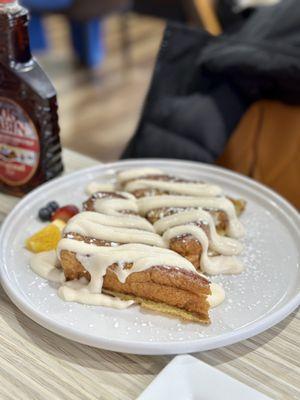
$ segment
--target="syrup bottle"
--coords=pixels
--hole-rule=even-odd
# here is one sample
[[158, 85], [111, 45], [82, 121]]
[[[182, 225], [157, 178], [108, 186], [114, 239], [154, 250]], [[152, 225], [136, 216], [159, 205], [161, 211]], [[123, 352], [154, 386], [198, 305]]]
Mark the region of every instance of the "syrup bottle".
[[0, 190], [17, 196], [21, 196], [46, 181], [53, 178], [63, 171], [61, 156], [61, 148], [59, 134], [56, 93], [49, 79], [32, 56], [30, 51], [28, 29], [29, 12], [14, 0], [0, 0]]

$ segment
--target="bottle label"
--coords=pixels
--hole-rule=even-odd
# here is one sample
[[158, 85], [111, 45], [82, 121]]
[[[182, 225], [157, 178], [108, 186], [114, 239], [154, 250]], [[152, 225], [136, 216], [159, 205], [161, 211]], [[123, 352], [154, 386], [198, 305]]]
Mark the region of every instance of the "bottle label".
[[9, 185], [14, 186], [22, 185], [28, 182], [36, 172], [39, 163], [40, 151], [40, 147], [39, 138], [35, 126], [26, 112], [20, 105], [9, 99], [0, 97], [0, 177], [1, 181]]

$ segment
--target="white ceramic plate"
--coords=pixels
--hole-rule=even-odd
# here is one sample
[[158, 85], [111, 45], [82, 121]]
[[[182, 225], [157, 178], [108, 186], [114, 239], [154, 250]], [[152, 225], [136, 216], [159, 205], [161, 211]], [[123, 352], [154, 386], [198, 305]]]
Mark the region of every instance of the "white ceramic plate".
[[[97, 166], [90, 169], [80, 171], [45, 184], [24, 198], [10, 214], [3, 225], [0, 240], [1, 245], [0, 256], [2, 285], [14, 303], [28, 316], [48, 329], [68, 338], [93, 346], [116, 351], [140, 354], [165, 354], [195, 352], [227, 345], [257, 334], [277, 323], [293, 311], [300, 302], [299, 290], [300, 286], [299, 257], [300, 225], [298, 213], [284, 200], [273, 192], [251, 180], [223, 169], [191, 162], [150, 160], [146, 161], [137, 160]], [[118, 310], [63, 302], [56, 294], [55, 284], [47, 282], [33, 273], [28, 266], [29, 254], [24, 248], [24, 242], [26, 238], [41, 227], [36, 217], [39, 208], [51, 200], [57, 200], [60, 204], [74, 203], [80, 206], [85, 197], [84, 188], [92, 180], [109, 181], [115, 172], [125, 168], [148, 166], [162, 168], [168, 172], [191, 178], [207, 180], [221, 185], [229, 195], [246, 199], [248, 203], [246, 212], [241, 218], [247, 229], [245, 241], [245, 250], [242, 257], [247, 270], [239, 276], [224, 276], [213, 279], [223, 284], [227, 294], [226, 301], [211, 312], [212, 325], [208, 326], [184, 323], [161, 315], [143, 311], [137, 306], [124, 310]]]
[[224, 373], [189, 355], [176, 356], [161, 372], [148, 387], [136, 400], [164, 400], [169, 398], [173, 400], [192, 400], [196, 399], [211, 400], [222, 400], [230, 398], [230, 400], [271, 400], [270, 398], [230, 377]]

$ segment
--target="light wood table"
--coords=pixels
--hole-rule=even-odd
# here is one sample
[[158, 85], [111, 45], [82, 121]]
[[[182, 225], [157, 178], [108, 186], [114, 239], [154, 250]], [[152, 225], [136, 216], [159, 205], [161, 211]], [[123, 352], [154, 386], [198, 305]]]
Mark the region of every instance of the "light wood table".
[[[172, 358], [172, 356], [138, 356], [104, 351], [72, 342], [54, 334], [33, 322], [17, 309], [1, 288], [0, 295], [0, 400], [44, 399], [51, 400], [57, 399], [96, 400], [122, 400], [135, 399]], [[275, 399], [300, 400], [300, 338], [300, 321], [298, 312], [293, 314], [278, 325], [251, 339], [225, 348], [194, 354], [200, 359]], [[64, 151], [66, 173], [96, 164], [96, 161], [70, 151]], [[6, 215], [18, 200], [4, 195], [0, 195], [0, 219]], [[230, 400], [230, 393], [224, 393], [224, 400]], [[199, 377], [199, 381], [205, 377]]]

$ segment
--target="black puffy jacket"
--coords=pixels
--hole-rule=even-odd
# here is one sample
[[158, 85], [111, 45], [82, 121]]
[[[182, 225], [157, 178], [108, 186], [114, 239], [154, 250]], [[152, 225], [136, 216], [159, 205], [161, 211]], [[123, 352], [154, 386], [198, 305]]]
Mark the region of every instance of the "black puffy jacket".
[[237, 32], [214, 37], [202, 30], [189, 28], [178, 24], [169, 24], [166, 29], [158, 57], [151, 84], [136, 133], [123, 154], [123, 158], [161, 157], [196, 160], [204, 162], [214, 162], [223, 151], [230, 136], [241, 117], [250, 104], [256, 100], [263, 98], [279, 99], [286, 102], [300, 103], [300, 13], [299, 0], [284, 0], [275, 6], [258, 8]]

